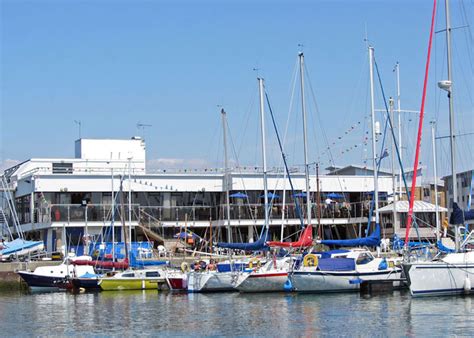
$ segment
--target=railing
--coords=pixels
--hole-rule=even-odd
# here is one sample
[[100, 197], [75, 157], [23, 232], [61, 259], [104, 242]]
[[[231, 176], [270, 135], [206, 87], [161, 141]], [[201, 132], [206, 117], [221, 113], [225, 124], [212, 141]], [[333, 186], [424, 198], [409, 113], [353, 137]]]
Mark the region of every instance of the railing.
[[[35, 209], [35, 221], [40, 223], [59, 222], [110, 222], [112, 219], [112, 204], [88, 204], [87, 207], [79, 204], [55, 204], [48, 207]], [[132, 221], [138, 221], [139, 217], [140, 207], [138, 204], [132, 204], [131, 207]], [[115, 223], [121, 220], [121, 207], [116, 204], [115, 215]], [[124, 204], [124, 217], [126, 221], [129, 217], [128, 214], [129, 206]]]
[[[222, 220], [227, 218], [227, 207], [224, 203], [216, 206], [141, 206], [137, 204], [132, 204], [132, 221], [137, 221], [147, 224], [155, 222], [170, 222]], [[56, 204], [35, 209], [34, 218], [34, 223], [69, 222], [102, 222], [107, 223], [111, 221], [112, 208], [111, 204], [88, 204], [87, 207], [79, 204]], [[366, 201], [351, 203], [346, 202], [325, 204], [320, 204], [320, 218], [325, 219], [346, 219], [368, 217], [370, 204]], [[260, 204], [230, 204], [230, 219], [235, 220], [241, 220], [264, 219], [264, 206]], [[285, 219], [298, 219], [295, 205], [284, 205], [280, 203], [270, 205], [270, 219], [281, 219], [283, 213]], [[120, 222], [121, 206], [116, 204], [115, 221]], [[317, 206], [313, 204], [311, 219], [317, 220]], [[128, 220], [128, 205], [124, 205], [125, 220]], [[23, 222], [30, 222], [29, 213], [26, 213]], [[306, 208], [302, 205], [300, 209], [306, 219]], [[380, 202], [380, 207], [384, 206], [387, 202]]]

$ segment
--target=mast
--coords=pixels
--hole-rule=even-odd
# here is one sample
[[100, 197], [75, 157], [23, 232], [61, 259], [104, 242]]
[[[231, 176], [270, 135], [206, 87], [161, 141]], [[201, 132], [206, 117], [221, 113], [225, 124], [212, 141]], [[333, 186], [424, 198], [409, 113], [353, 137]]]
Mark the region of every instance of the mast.
[[436, 227], [436, 237], [438, 243], [440, 240], [440, 229], [439, 212], [438, 195], [437, 184], [438, 180], [437, 173], [437, 161], [436, 152], [435, 135], [436, 121], [431, 121], [432, 146], [433, 157], [434, 179], [435, 201], [435, 205], [436, 211], [435, 210]]
[[302, 111], [303, 121], [303, 130], [304, 152], [305, 179], [306, 187], [306, 193], [307, 215], [307, 226], [311, 225], [311, 203], [309, 181], [309, 172], [307, 144], [306, 108], [305, 106], [304, 83], [304, 55], [302, 51], [297, 55], [299, 56], [300, 74], [301, 98]]
[[132, 201], [131, 182], [131, 157], [128, 158], [129, 161], [128, 166], [129, 166], [128, 179], [128, 212], [129, 230], [128, 228], [129, 233], [128, 234], [130, 242], [132, 242]]
[[115, 262], [115, 226], [114, 221], [115, 223], [115, 201], [114, 182], [114, 172], [112, 167], [111, 172], [112, 183], [111, 192], [111, 215], [112, 223], [111, 221], [112, 235], [112, 262]]
[[321, 205], [320, 190], [319, 171], [319, 164], [317, 161], [316, 166], [316, 185], [317, 189], [316, 194], [317, 192], [316, 199], [317, 210], [318, 230], [318, 236], [321, 240], [322, 238], [322, 234], [321, 215], [321, 208], [320, 203]]
[[268, 211], [269, 207], [268, 200], [267, 172], [266, 153], [266, 141], [265, 128], [264, 95], [264, 78], [258, 78], [259, 88], [260, 108], [261, 128], [262, 150], [263, 173], [264, 193], [264, 204], [265, 226], [267, 230], [269, 226], [269, 218]]
[[227, 141], [226, 112], [221, 108], [221, 112], [223, 131], [224, 153], [224, 177], [223, 182], [225, 187], [226, 195], [226, 203], [227, 225], [228, 241], [232, 243], [232, 233], [230, 223], [230, 196], [229, 185], [228, 162]]
[[[396, 229], [397, 219], [397, 212], [396, 208], [397, 204], [397, 197], [395, 192], [396, 190], [396, 179], [395, 175], [394, 156], [394, 151], [395, 153], [394, 146], [394, 141], [392, 137], [391, 140], [391, 162], [392, 180], [392, 184], [393, 206], [393, 228]], [[393, 98], [390, 97], [389, 102], [390, 111], [390, 115], [393, 121], [394, 109], [394, 102]]]
[[[450, 138], [450, 142], [452, 181], [453, 203], [457, 203], [458, 201], [457, 188], [455, 158], [456, 150], [455, 151], [454, 111], [453, 100], [452, 77], [451, 33], [450, 15], [449, 4], [449, 0], [445, 0], [446, 28], [447, 56], [447, 70], [448, 78], [445, 89], [448, 93], [449, 109], [449, 120]], [[456, 251], [459, 251], [460, 242], [457, 225], [455, 225], [455, 243]]]
[[281, 232], [280, 241], [283, 242], [284, 238], [284, 230], [285, 226], [284, 224], [285, 220], [285, 216], [286, 198], [286, 180], [287, 176], [286, 175], [286, 170], [284, 170], [283, 187], [282, 208], [281, 227]]
[[120, 176], [120, 203], [121, 217], [122, 230], [124, 238], [123, 237], [125, 252], [125, 257], [128, 262], [129, 256], [129, 252], [127, 242], [128, 244], [128, 232], [126, 227], [125, 216], [124, 196], [123, 191], [123, 178], [124, 177]]
[[375, 203], [375, 225], [379, 224], [378, 196], [378, 179], [377, 158], [376, 141], [375, 118], [374, 88], [373, 60], [374, 48], [369, 45], [369, 60], [370, 82], [371, 111], [372, 133], [372, 142], [373, 164], [374, 191], [374, 195], [373, 195]]
[[395, 67], [396, 71], [397, 87], [397, 101], [398, 123], [398, 136], [399, 152], [401, 164], [400, 162], [399, 167], [400, 165], [399, 172], [399, 197], [401, 200], [402, 196], [402, 188], [403, 184], [402, 169], [401, 167], [403, 162], [402, 162], [402, 153], [403, 149], [402, 144], [403, 141], [402, 136], [401, 111], [400, 87], [400, 69], [399, 62], [397, 62]]

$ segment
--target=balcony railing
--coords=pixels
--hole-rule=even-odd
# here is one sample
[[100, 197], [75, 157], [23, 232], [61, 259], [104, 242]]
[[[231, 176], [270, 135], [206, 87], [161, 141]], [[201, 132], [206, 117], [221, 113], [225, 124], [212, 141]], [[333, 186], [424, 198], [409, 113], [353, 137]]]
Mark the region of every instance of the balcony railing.
[[[222, 220], [227, 218], [227, 207], [224, 203], [216, 206], [141, 206], [137, 204], [131, 204], [132, 221], [137, 221], [147, 224], [155, 222], [170, 222]], [[79, 204], [55, 204], [47, 207], [35, 208], [34, 223], [69, 222], [98, 222], [109, 223], [112, 219], [112, 204], [88, 204], [87, 207]], [[336, 219], [368, 217], [369, 213], [370, 201], [350, 203], [344, 202], [327, 204], [323, 203], [319, 206], [321, 219]], [[236, 220], [264, 219], [264, 206], [260, 204], [230, 204], [230, 219]], [[295, 205], [284, 205], [279, 203], [270, 205], [270, 219], [281, 219], [283, 214], [285, 219], [298, 219]], [[116, 205], [115, 216], [115, 222], [120, 222], [122, 209], [120, 205]], [[318, 218], [317, 205], [313, 205], [311, 218], [314, 220]], [[124, 218], [128, 221], [128, 205], [124, 205]], [[29, 222], [29, 213], [26, 213], [21, 220], [25, 223]], [[301, 204], [301, 211], [306, 219], [306, 206]], [[387, 202], [380, 202], [380, 207], [384, 206]]]

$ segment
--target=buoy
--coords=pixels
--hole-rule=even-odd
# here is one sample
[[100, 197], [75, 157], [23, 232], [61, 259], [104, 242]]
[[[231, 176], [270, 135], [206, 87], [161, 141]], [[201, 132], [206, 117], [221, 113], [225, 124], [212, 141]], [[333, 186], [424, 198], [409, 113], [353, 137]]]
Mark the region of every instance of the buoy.
[[471, 289], [471, 282], [469, 276], [466, 276], [464, 283], [464, 291], [467, 293], [469, 293]]
[[288, 291], [293, 291], [293, 287], [290, 279], [287, 279], [287, 280], [284, 285], [284, 290], [290, 292]]

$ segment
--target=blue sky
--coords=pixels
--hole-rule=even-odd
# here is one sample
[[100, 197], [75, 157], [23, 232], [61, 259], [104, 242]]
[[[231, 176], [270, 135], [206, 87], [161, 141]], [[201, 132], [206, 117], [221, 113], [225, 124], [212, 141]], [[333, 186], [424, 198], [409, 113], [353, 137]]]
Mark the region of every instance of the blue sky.
[[[259, 128], [256, 73], [265, 78], [268, 93], [282, 134], [289, 119], [286, 147], [292, 165], [301, 163], [302, 154], [299, 91], [295, 92], [292, 109], [288, 118], [298, 44], [303, 44], [308, 73], [319, 110], [315, 109], [309, 88], [307, 94], [310, 128], [310, 157], [314, 160], [319, 157], [324, 166], [331, 164], [324, 148], [332, 145], [332, 157], [337, 164], [362, 163], [371, 154], [364, 151], [363, 139], [368, 127], [368, 72], [365, 34], [376, 49], [376, 56], [387, 96], [395, 95], [395, 78], [392, 70], [396, 60], [401, 64], [402, 109], [418, 110], [420, 105], [432, 1], [105, 1], [15, 1], [1, 0], [1, 125], [2, 161], [21, 160], [33, 157], [72, 157], [78, 130], [73, 120], [82, 121], [82, 136], [93, 138], [127, 138], [137, 134], [144, 135], [147, 141], [148, 159], [153, 166], [222, 166], [220, 105], [227, 110], [233, 145], [237, 150], [231, 159], [243, 165], [260, 165]], [[462, 29], [454, 31], [454, 80], [459, 90], [455, 101], [458, 131], [473, 132], [473, 51], [472, 30]], [[436, 117], [441, 135], [448, 131], [445, 95], [436, 88], [435, 82], [446, 77], [444, 34], [438, 34], [435, 39], [427, 102], [427, 121]], [[474, 5], [472, 0], [452, 1], [452, 26], [462, 26], [472, 22]], [[407, 166], [411, 166], [417, 120], [415, 115], [404, 117], [405, 143], [407, 147]], [[466, 139], [460, 139], [461, 167], [472, 167], [473, 149]], [[426, 128], [422, 163], [431, 165], [429, 134]], [[440, 147], [440, 171], [447, 173], [447, 143], [443, 142]], [[275, 137], [269, 132], [270, 163], [278, 165]], [[444, 28], [444, 3], [439, 4], [437, 30]], [[383, 103], [377, 86], [376, 106], [382, 109]], [[138, 122], [153, 125], [143, 131], [136, 128]]]

